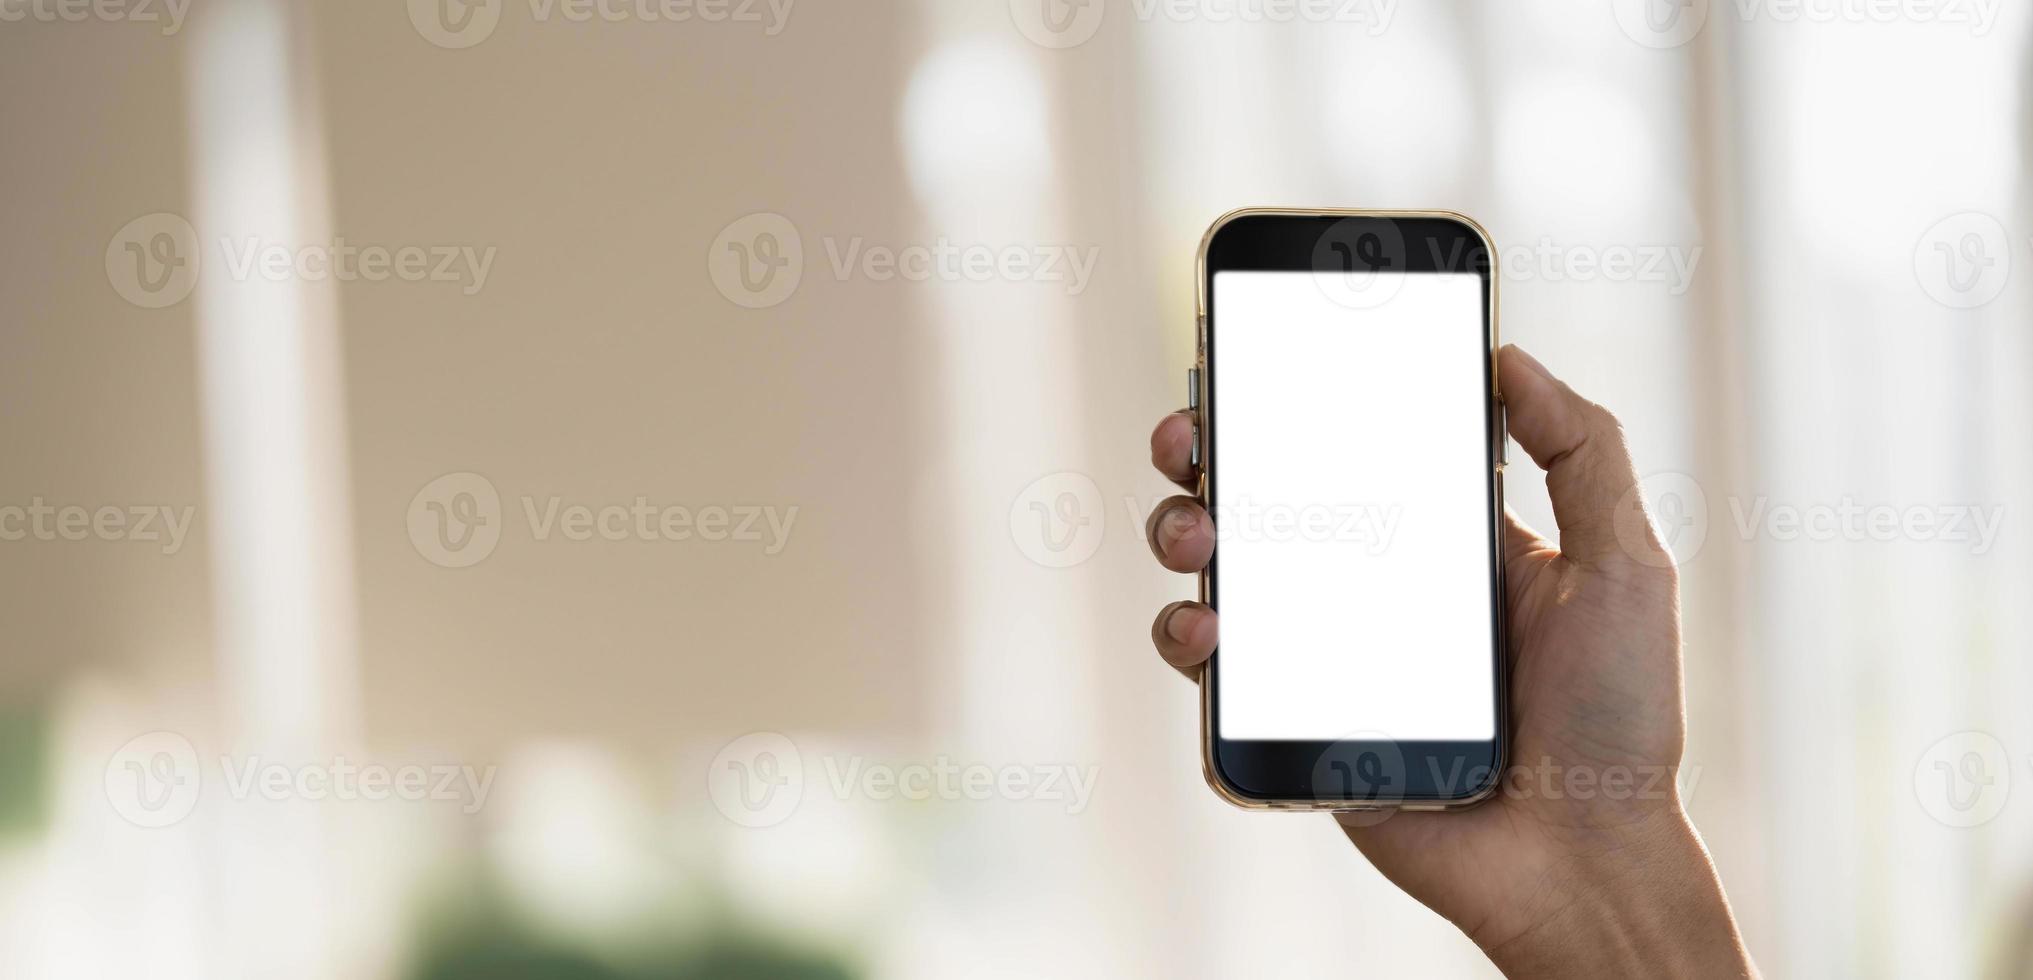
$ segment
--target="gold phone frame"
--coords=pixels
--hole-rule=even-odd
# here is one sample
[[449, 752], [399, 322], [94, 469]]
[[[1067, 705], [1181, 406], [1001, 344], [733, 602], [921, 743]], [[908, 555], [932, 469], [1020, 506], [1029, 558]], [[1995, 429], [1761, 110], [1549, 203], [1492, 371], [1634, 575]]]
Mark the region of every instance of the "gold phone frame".
[[[1498, 445], [1493, 456], [1493, 563], [1499, 600], [1494, 604], [1496, 656], [1496, 753], [1493, 777], [1478, 794], [1458, 800], [1366, 804], [1305, 799], [1262, 800], [1240, 795], [1220, 778], [1214, 763], [1215, 741], [1212, 694], [1204, 665], [1199, 680], [1202, 775], [1214, 793], [1234, 806], [1251, 810], [1322, 811], [1336, 812], [1394, 810], [1439, 811], [1471, 808], [1493, 796], [1501, 785], [1510, 746], [1506, 607], [1508, 594], [1503, 550], [1504, 472], [1507, 462], [1508, 433], [1498, 376], [1499, 323], [1498, 286], [1498, 250], [1486, 229], [1468, 215], [1445, 209], [1360, 209], [1258, 206], [1235, 209], [1218, 216], [1203, 235], [1196, 254], [1196, 350], [1194, 363], [1198, 389], [1191, 412], [1202, 465], [1195, 471], [1195, 497], [1208, 509], [1206, 474], [1215, 463], [1205, 436], [1207, 427], [1202, 416], [1207, 402], [1208, 249], [1219, 229], [1238, 218], [1253, 216], [1410, 218], [1434, 218], [1456, 221], [1477, 233], [1488, 255], [1488, 356], [1490, 411], [1496, 413]], [[1203, 568], [1197, 577], [1199, 600], [1206, 604], [1210, 598], [1209, 571]]]

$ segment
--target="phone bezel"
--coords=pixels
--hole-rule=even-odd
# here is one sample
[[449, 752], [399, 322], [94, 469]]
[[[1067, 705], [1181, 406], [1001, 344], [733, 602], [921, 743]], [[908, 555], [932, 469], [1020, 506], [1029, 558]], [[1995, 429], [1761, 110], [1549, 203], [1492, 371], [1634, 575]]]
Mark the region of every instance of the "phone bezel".
[[[1503, 505], [1504, 429], [1497, 375], [1497, 252], [1485, 230], [1463, 214], [1441, 210], [1243, 208], [1217, 218], [1202, 239], [1197, 262], [1199, 425], [1202, 461], [1197, 491], [1203, 505], [1212, 503], [1219, 451], [1211, 423], [1217, 392], [1216, 326], [1211, 308], [1215, 272], [1249, 270], [1309, 271], [1316, 268], [1322, 237], [1329, 229], [1362, 231], [1368, 221], [1386, 224], [1403, 247], [1376, 262], [1348, 251], [1343, 261], [1376, 270], [1400, 261], [1408, 272], [1469, 272], [1482, 276], [1486, 435], [1491, 566], [1489, 599], [1494, 630], [1491, 653], [1496, 717], [1491, 741], [1248, 741], [1219, 739], [1218, 649], [1201, 672], [1203, 769], [1210, 787], [1233, 804], [1254, 809], [1448, 809], [1474, 805], [1498, 787], [1508, 750], [1507, 633], [1504, 620]], [[1218, 610], [1219, 548], [1199, 577], [1201, 600]], [[1385, 776], [1403, 789], [1357, 784], [1356, 774], [1379, 759], [1387, 760]], [[1341, 770], [1346, 792], [1328, 793], [1318, 777], [1323, 766]]]

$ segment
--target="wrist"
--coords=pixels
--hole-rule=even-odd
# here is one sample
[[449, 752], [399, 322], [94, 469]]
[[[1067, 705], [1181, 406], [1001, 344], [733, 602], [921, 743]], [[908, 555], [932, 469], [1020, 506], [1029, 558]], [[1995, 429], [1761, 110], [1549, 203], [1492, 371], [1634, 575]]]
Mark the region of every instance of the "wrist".
[[1557, 905], [1525, 931], [1484, 946], [1485, 952], [1508, 978], [1637, 975], [1679, 977], [1755, 976], [1713, 866], [1691, 823], [1676, 804], [1618, 830], [1615, 842], [1576, 859], [1560, 871]]

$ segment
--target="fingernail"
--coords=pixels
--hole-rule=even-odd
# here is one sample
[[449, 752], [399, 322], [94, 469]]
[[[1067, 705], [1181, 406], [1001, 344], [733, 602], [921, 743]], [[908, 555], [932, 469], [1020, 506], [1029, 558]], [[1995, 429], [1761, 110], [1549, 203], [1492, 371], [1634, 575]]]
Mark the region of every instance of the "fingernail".
[[1164, 626], [1165, 633], [1175, 642], [1183, 645], [1189, 642], [1192, 624], [1191, 617], [1186, 616], [1187, 606], [1181, 605], [1175, 607], [1167, 617]]
[[1175, 505], [1164, 510], [1157, 519], [1155, 532], [1152, 536], [1151, 544], [1155, 555], [1161, 559], [1167, 555], [1172, 547], [1183, 537], [1189, 522], [1182, 519], [1185, 515], [1183, 507]]

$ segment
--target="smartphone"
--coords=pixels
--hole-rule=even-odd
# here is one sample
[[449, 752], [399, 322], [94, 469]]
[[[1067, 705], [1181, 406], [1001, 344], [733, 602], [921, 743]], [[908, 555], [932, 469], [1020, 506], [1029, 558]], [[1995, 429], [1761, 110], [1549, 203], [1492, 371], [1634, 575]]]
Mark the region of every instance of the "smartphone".
[[1217, 544], [1200, 578], [1201, 599], [1220, 613], [1220, 643], [1201, 676], [1203, 767], [1212, 789], [1236, 805], [1259, 809], [1442, 809], [1473, 805], [1497, 786], [1506, 751], [1506, 666], [1502, 526], [1506, 431], [1496, 372], [1496, 250], [1477, 223], [1453, 212], [1251, 208], [1222, 215], [1205, 234], [1198, 255], [1198, 353], [1188, 380], [1201, 499], [1215, 522]]

